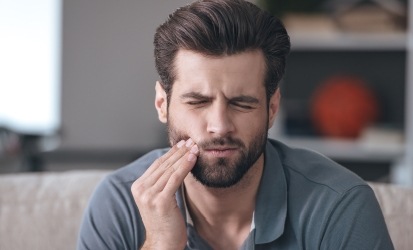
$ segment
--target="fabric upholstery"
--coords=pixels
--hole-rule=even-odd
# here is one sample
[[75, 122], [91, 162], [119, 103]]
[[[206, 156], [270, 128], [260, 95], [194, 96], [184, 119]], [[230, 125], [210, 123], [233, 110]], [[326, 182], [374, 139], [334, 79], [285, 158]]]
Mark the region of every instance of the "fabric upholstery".
[[[83, 211], [92, 192], [97, 184], [108, 172], [107, 170], [84, 170], [82, 171], [72, 171], [56, 173], [51, 172], [39, 173], [11, 174], [0, 175], [0, 249], [17, 250], [23, 249], [44, 250], [70, 250], [75, 249], [78, 231]], [[410, 249], [413, 244], [413, 188], [400, 187], [393, 185], [377, 183], [369, 183], [372, 187], [380, 204], [396, 250]]]
[[83, 211], [92, 192], [97, 183], [107, 172], [103, 171], [75, 171], [73, 172], [51, 173], [10, 174], [0, 175], [0, 249], [8, 250], [31, 249], [36, 250], [59, 249], [63, 250], [68, 249], [75, 249], [78, 231]]
[[379, 183], [369, 183], [375, 193], [380, 205], [391, 237], [394, 245], [395, 249], [412, 249], [413, 245], [413, 188], [402, 187], [394, 185]]

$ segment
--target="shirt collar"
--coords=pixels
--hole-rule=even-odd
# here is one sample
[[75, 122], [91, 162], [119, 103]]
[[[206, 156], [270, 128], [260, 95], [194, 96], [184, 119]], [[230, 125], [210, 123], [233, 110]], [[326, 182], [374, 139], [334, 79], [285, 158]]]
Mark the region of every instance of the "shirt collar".
[[256, 231], [255, 236], [255, 244], [265, 244], [273, 241], [283, 234], [287, 213], [287, 185], [285, 175], [280, 158], [279, 154], [275, 147], [272, 144], [270, 139], [267, 142], [265, 153], [265, 162], [257, 197], [255, 213], [254, 219]]
[[[183, 209], [185, 209], [185, 215], [184, 217], [186, 221], [186, 224], [191, 226], [194, 227], [193, 221], [188, 209], [188, 207], [186, 201], [185, 190], [185, 186], [183, 185], [181, 185], [181, 190], [182, 197]], [[255, 221], [254, 216], [255, 218], [255, 211], [253, 214], [252, 220], [251, 227], [250, 231], [253, 231], [255, 228]]]
[[183, 209], [185, 209], [185, 216], [186, 224], [189, 225], [194, 226], [193, 223], [193, 221], [188, 209], [188, 207], [186, 201], [186, 196], [185, 187], [182, 183], [181, 188], [181, 189], [183, 204]]

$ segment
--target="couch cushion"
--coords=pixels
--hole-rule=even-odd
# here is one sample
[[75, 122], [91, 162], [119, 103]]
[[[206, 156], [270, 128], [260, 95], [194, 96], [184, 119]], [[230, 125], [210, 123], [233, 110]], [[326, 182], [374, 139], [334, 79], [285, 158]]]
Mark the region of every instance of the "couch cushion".
[[0, 249], [40, 249], [44, 250], [51, 249], [75, 249], [79, 226], [84, 209], [92, 192], [97, 184], [109, 171], [92, 170], [94, 171], [74, 171], [55, 173], [50, 172], [40, 173], [8, 174], [0, 175]]

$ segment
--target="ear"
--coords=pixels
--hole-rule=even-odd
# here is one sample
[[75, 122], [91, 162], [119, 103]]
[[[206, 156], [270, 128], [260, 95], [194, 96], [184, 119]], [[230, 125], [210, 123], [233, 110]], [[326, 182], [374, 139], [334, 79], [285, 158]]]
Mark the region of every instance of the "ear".
[[155, 107], [157, 111], [158, 115], [158, 119], [163, 123], [166, 123], [167, 121], [167, 95], [165, 91], [159, 82], [160, 81], [157, 81], [155, 87], [156, 94], [155, 99]]
[[269, 100], [269, 106], [268, 113], [269, 111], [268, 118], [269, 116], [268, 123], [268, 128], [271, 128], [273, 124], [276, 117], [276, 115], [279, 109], [280, 102], [281, 96], [280, 90], [278, 87], [276, 91]]

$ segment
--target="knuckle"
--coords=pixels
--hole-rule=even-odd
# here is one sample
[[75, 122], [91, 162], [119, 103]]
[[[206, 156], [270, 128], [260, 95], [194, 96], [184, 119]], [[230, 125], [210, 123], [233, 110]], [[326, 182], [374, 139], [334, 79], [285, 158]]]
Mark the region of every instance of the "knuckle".
[[161, 158], [157, 158], [154, 162], [154, 164], [158, 165], [158, 166], [163, 164], [165, 162], [165, 158], [163, 157], [159, 157]]
[[168, 168], [169, 165], [167, 159], [163, 158], [158, 158], [155, 162], [155, 163], [157, 166], [158, 167], [162, 169], [164, 169]]
[[154, 196], [150, 194], [145, 194], [141, 199], [139, 203], [137, 204], [139, 209], [143, 209], [146, 211], [150, 211], [160, 215], [168, 213], [169, 209], [168, 208], [168, 202], [167, 197], [161, 194]]
[[143, 183], [139, 179], [135, 181], [131, 186], [131, 191], [134, 196], [137, 195], [139, 195], [143, 193], [145, 189]]
[[175, 167], [173, 166], [168, 167], [165, 171], [165, 175], [172, 175], [174, 173], [175, 169]]
[[140, 196], [138, 200], [139, 200], [139, 204], [146, 207], [150, 207], [152, 208], [156, 206], [156, 199], [154, 199], [154, 195], [148, 192], [141, 194]]

